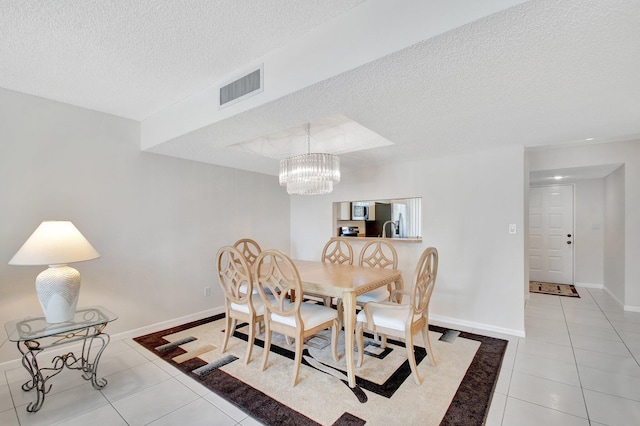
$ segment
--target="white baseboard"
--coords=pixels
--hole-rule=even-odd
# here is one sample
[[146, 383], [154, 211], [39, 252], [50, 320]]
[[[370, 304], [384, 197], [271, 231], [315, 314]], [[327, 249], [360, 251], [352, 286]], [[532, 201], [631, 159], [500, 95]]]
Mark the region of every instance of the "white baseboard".
[[612, 298], [613, 298], [616, 303], [622, 308], [624, 309], [624, 304], [619, 300], [617, 296], [615, 296], [607, 287], [603, 287], [604, 291]]
[[444, 316], [438, 315], [434, 315], [430, 314], [429, 317], [430, 323], [435, 322], [441, 322], [457, 326], [469, 328], [479, 330], [484, 330], [494, 332], [521, 337], [525, 337], [525, 333], [524, 330], [510, 329], [508, 328], [498, 327], [486, 324], [469, 321], [462, 320], [455, 318]]
[[152, 333], [190, 322], [195, 321], [222, 313], [224, 313], [224, 306], [211, 309], [181, 317], [165, 321], [136, 329], [111, 335], [111, 340], [116, 341], [137, 337], [143, 335]]
[[604, 289], [604, 285], [600, 283], [586, 283], [576, 282], [574, 285], [577, 287], [591, 288], [598, 289]]
[[607, 287], [602, 288], [606, 291], [609, 296], [613, 298], [616, 303], [625, 311], [634, 312], [640, 312], [640, 306], [630, 305], [626, 305], [615, 296]]
[[[112, 342], [128, 339], [159, 331], [190, 322], [198, 320], [222, 313], [224, 313], [224, 306], [203, 311], [139, 328], [111, 335], [109, 335], [111, 343]], [[61, 355], [70, 352], [76, 352], [81, 350], [81, 342], [67, 345], [46, 352], [51, 356]], [[16, 359], [0, 363], [0, 372], [21, 368], [21, 358]]]

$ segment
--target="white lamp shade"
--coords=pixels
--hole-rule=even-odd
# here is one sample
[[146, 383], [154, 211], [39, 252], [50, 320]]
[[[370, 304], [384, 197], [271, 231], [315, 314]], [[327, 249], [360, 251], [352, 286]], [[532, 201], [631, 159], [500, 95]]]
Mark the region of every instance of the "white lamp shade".
[[99, 254], [70, 221], [43, 221], [18, 251], [10, 261], [10, 265], [49, 265], [48, 269], [40, 273], [36, 279], [36, 291], [48, 323], [58, 323], [72, 320], [75, 313], [81, 282], [81, 278], [78, 271], [66, 265], [68, 263], [84, 261], [99, 258]]
[[43, 221], [8, 263], [12, 265], [58, 265], [95, 259], [101, 256], [70, 221]]

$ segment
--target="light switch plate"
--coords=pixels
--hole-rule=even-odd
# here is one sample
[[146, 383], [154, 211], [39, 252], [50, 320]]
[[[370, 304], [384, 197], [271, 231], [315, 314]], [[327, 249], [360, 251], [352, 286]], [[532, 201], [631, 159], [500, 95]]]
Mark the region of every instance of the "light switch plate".
[[509, 233], [512, 234], [516, 234], [516, 224], [509, 224]]

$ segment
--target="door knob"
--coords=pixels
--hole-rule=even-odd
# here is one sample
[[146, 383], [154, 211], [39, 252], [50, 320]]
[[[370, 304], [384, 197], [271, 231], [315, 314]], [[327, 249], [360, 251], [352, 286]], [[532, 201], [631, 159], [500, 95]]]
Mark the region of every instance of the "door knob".
[[573, 243], [571, 241], [567, 241], [567, 245], [568, 243], [569, 245]]
[[571, 238], [572, 235], [571, 234], [567, 234], [567, 237], [570, 238]]

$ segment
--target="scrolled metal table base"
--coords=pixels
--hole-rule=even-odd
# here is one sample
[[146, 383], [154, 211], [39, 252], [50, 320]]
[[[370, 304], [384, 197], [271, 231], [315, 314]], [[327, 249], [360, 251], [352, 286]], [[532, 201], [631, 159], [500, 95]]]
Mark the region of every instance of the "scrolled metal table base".
[[[48, 336], [59, 338], [55, 342], [47, 346], [41, 346], [40, 342], [36, 340], [21, 341], [17, 343], [18, 348], [22, 355], [22, 364], [32, 378], [21, 386], [24, 391], [36, 390], [36, 401], [30, 403], [27, 407], [27, 412], [36, 412], [42, 407], [46, 394], [50, 392], [52, 385], [47, 385], [48, 380], [60, 373], [65, 368], [82, 371], [83, 379], [90, 381], [95, 389], [103, 389], [107, 384], [107, 379], [97, 377], [97, 370], [100, 358], [110, 339], [109, 335], [101, 331], [107, 324], [101, 324], [96, 326], [87, 328], [79, 331], [60, 335]], [[37, 358], [38, 354], [48, 348], [70, 341], [82, 340], [82, 352], [79, 357], [72, 352], [55, 356], [51, 362], [51, 367], [40, 367]], [[95, 331], [90, 334], [91, 328]]]

